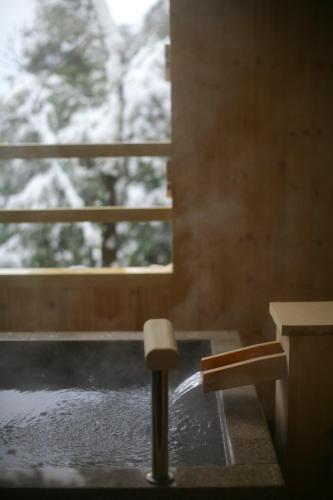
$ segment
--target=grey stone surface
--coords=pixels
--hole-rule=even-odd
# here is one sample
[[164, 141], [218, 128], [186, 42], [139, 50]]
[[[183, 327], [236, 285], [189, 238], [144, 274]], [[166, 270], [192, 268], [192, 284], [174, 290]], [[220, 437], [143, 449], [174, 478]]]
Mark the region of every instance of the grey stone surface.
[[[284, 484], [264, 417], [254, 387], [249, 386], [216, 393], [221, 409], [221, 417], [225, 424], [228, 447], [229, 466], [220, 467], [178, 467], [175, 471], [175, 482], [169, 487], [155, 487], [148, 484], [145, 479], [145, 469], [118, 469], [95, 467], [76, 468], [56, 467], [14, 470], [0, 470], [0, 486], [4, 494], [9, 487], [12, 493], [22, 488], [37, 488], [36, 492], [47, 490], [60, 495], [61, 489], [66, 488], [65, 496], [78, 494], [80, 498], [91, 496], [93, 498], [126, 498], [133, 494], [135, 498], [202, 498], [208, 494], [209, 498], [248, 498], [284, 498]], [[177, 339], [212, 339], [212, 352], [234, 349], [240, 346], [239, 338], [236, 332], [177, 332]], [[97, 334], [85, 333], [81, 334], [71, 334], [57, 333], [49, 334], [48, 340], [94, 340], [98, 339], [110, 341], [141, 338], [137, 332], [119, 333], [102, 332]], [[0, 340], [42, 340], [42, 334], [3, 334]]]

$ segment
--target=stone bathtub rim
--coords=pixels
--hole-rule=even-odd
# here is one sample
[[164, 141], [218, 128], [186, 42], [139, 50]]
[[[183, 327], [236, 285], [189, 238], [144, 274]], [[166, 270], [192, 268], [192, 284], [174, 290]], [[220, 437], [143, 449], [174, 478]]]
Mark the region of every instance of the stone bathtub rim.
[[[248, 488], [279, 489], [284, 487], [284, 482], [263, 412], [253, 385], [216, 392], [220, 411], [220, 416], [224, 421], [228, 434], [226, 450], [229, 465], [218, 467], [178, 467], [173, 469], [175, 473], [175, 482], [164, 489], [185, 488]], [[0, 488], [76, 488], [139, 489], [137, 490], [156, 488], [146, 482], [144, 475], [145, 469], [93, 467], [74, 468], [45, 466], [39, 469], [0, 469]], [[142, 338], [140, 332], [0, 332], [0, 341], [119, 341], [138, 340]], [[215, 331], [176, 331], [176, 340], [211, 340], [212, 353], [235, 349], [242, 345], [237, 331]]]

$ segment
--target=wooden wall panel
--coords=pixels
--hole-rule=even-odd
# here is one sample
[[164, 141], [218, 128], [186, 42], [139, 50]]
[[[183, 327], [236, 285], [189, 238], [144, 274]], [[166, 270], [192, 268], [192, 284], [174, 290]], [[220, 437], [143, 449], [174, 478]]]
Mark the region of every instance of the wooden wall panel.
[[94, 288], [93, 293], [94, 311], [92, 317], [94, 318], [93, 323], [93, 330], [99, 331], [119, 329], [120, 330], [142, 331], [143, 325], [146, 320], [152, 318], [160, 318], [169, 317], [170, 305], [170, 287], [166, 286], [152, 286], [154, 287], [104, 288]]
[[173, 318], [178, 328], [208, 329], [239, 329], [246, 344], [270, 337], [273, 331], [268, 312], [268, 302], [274, 300], [327, 300], [333, 296], [333, 175], [331, 145], [333, 135], [333, 3], [323, 0], [297, 0], [293, 2], [268, 0], [171, 0], [173, 132], [174, 257]]
[[8, 331], [10, 328], [9, 307], [8, 309], [9, 300], [8, 293], [8, 289], [6, 288], [0, 287], [0, 320], [1, 330], [4, 331]]
[[169, 317], [171, 299], [170, 294], [170, 282], [172, 273], [153, 273], [153, 275], [107, 276], [98, 275], [94, 281], [93, 276], [62, 276], [60, 280], [58, 276], [0, 276], [0, 331], [98, 331], [113, 330], [142, 331], [144, 322], [149, 318]]
[[332, 224], [333, 202], [333, 176], [331, 147], [333, 132], [333, 4], [327, 0], [171, 0], [171, 57], [173, 114], [172, 123], [172, 184], [174, 200], [174, 273], [163, 282], [151, 276], [148, 282], [123, 276], [110, 280], [102, 275], [87, 275], [84, 279], [56, 277], [47, 280], [35, 276], [28, 286], [20, 277], [0, 277], [0, 330], [58, 330], [141, 329], [143, 321], [152, 315], [168, 317], [172, 303], [172, 317], [178, 329], [239, 329], [246, 344], [268, 338], [272, 327], [267, 310], [269, 301], [330, 299], [333, 294]]

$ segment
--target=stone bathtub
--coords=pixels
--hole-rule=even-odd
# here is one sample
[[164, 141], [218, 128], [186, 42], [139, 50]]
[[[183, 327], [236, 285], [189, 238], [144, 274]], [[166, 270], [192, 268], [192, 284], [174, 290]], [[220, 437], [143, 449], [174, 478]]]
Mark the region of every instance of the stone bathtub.
[[283, 483], [276, 458], [254, 388], [249, 387], [204, 394], [200, 385], [200, 357], [238, 347], [239, 341], [236, 332], [184, 332], [177, 335], [181, 357], [181, 368], [169, 374], [169, 442], [170, 465], [175, 474], [175, 482], [169, 486], [152, 486], [145, 480], [145, 473], [151, 468], [151, 439], [150, 374], [144, 367], [142, 335], [134, 333], [1, 334], [0, 351], [0, 494], [25, 496], [27, 492], [35, 496], [53, 498], [63, 496], [101, 498], [124, 498], [135, 493], [135, 498], [199, 498], [207, 488], [211, 499], [228, 492], [228, 498], [243, 498], [245, 494], [259, 498], [276, 498], [283, 494]]

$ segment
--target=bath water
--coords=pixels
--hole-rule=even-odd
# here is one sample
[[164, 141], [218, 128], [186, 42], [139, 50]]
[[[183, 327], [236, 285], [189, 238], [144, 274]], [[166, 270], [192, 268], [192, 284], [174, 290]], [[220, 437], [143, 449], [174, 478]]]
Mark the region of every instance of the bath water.
[[[81, 467], [90, 466], [131, 467], [151, 467], [151, 384], [150, 375], [143, 367], [142, 342], [117, 342], [115, 346], [107, 344], [69, 345], [42, 345], [37, 347], [32, 343], [28, 345], [3, 345], [0, 366], [0, 468], [59, 466]], [[182, 342], [180, 346], [182, 361], [182, 370], [171, 371], [169, 378], [169, 448], [170, 464], [176, 466], [205, 466], [225, 464], [223, 440], [218, 408], [215, 393], [203, 394], [200, 373], [195, 368], [200, 357], [206, 355], [210, 344], [206, 342]], [[123, 371], [124, 358], [131, 370]], [[26, 362], [24, 377], [21, 368]]]
[[[30, 391], [6, 390], [0, 392], [0, 467], [40, 467], [45, 465], [134, 467], [149, 466], [151, 458], [151, 417], [150, 413], [151, 401], [150, 387], [137, 387], [119, 391], [66, 390], [52, 391]], [[202, 404], [199, 374], [195, 374], [177, 387], [175, 391], [170, 393], [169, 420], [170, 461], [174, 465], [206, 465], [223, 462], [223, 451], [216, 448], [216, 433], [220, 434], [217, 414], [208, 406]], [[200, 413], [194, 409], [201, 405]]]

